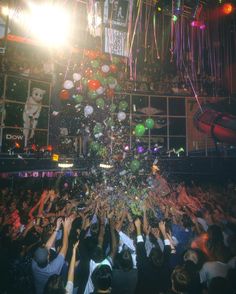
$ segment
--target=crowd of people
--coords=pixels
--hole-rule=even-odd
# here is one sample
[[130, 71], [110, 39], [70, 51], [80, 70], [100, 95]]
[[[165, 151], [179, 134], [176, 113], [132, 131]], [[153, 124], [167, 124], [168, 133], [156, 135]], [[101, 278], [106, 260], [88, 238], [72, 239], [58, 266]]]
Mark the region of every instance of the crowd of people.
[[[8, 187], [1, 190], [0, 201], [0, 293], [34, 293], [38, 294], [75, 293], [151, 294], [170, 294], [178, 293], [199, 294], [236, 293], [236, 206], [235, 187], [232, 183], [226, 187], [221, 187], [179, 184], [172, 185], [167, 194], [161, 195], [160, 190], [149, 189], [140, 209], [137, 213], [126, 204], [121, 196], [113, 205], [106, 193], [105, 184], [97, 183], [92, 187], [86, 186], [82, 197], [73, 196], [67, 188], [61, 191], [50, 188], [35, 192], [28, 190], [11, 191]], [[139, 203], [139, 197], [133, 198]]]

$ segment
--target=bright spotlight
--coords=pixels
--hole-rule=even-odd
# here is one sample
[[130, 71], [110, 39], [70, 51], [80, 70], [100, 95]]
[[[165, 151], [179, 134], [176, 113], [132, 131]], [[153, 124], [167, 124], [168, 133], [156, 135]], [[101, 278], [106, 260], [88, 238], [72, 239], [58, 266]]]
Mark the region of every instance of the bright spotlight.
[[70, 31], [70, 27], [69, 16], [62, 7], [48, 4], [38, 5], [30, 4], [30, 11], [27, 17], [27, 21], [30, 29], [35, 38], [40, 40], [42, 42], [47, 46], [55, 46], [62, 45], [67, 43]]
[[9, 8], [6, 6], [2, 6], [1, 10], [2, 14], [2, 15], [7, 16], [9, 15]]
[[232, 4], [230, 3], [225, 3], [224, 5], [223, 3], [222, 9], [223, 13], [227, 15], [231, 14], [232, 13], [234, 8]]

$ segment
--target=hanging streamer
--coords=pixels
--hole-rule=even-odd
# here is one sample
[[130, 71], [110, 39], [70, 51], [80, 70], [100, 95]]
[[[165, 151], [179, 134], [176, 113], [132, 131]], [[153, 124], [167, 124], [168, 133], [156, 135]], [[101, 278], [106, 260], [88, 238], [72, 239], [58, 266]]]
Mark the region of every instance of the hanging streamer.
[[[147, 41], [148, 31], [149, 23], [151, 12], [151, 5], [148, 5], [146, 2], [145, 17], [145, 38], [144, 43], [145, 55], [144, 62], [147, 62]], [[149, 7], [149, 12], [148, 10]]]
[[156, 54], [157, 59], [160, 59], [159, 51], [157, 43], [156, 29], [157, 31], [156, 24], [156, 14], [154, 10], [153, 19], [153, 26], [154, 40], [155, 44]]

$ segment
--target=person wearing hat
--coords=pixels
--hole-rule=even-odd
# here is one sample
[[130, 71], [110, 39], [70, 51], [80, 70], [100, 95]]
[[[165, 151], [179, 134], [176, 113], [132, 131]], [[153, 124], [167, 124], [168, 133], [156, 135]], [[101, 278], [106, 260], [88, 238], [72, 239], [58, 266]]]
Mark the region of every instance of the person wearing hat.
[[[72, 223], [72, 218], [68, 217], [63, 223], [61, 218], [58, 218], [56, 228], [47, 242], [45, 247], [40, 247], [36, 249], [32, 262], [32, 269], [34, 280], [36, 294], [42, 294], [46, 283], [51, 275], [57, 274], [59, 275], [64, 264], [65, 257], [67, 252], [68, 244], [68, 238], [70, 231]], [[57, 232], [59, 231], [61, 224], [63, 224], [64, 233], [63, 236], [63, 242], [62, 247], [59, 252], [56, 258], [49, 263], [49, 250], [53, 245], [55, 241]]]

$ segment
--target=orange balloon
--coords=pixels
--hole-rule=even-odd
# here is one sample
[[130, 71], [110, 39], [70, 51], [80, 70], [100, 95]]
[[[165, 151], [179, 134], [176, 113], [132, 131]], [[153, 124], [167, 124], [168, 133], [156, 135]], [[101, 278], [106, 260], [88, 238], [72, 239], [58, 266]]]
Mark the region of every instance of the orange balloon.
[[60, 92], [59, 96], [61, 100], [68, 100], [70, 96], [70, 94], [68, 90], [64, 89], [63, 88]]
[[101, 85], [100, 81], [98, 80], [89, 80], [88, 82], [88, 86], [90, 90], [92, 90], [96, 91]]
[[114, 90], [112, 89], [107, 89], [106, 92], [106, 96], [110, 98], [114, 97]]
[[117, 66], [115, 64], [111, 64], [110, 66], [110, 70], [112, 73], [116, 73], [117, 71]]

